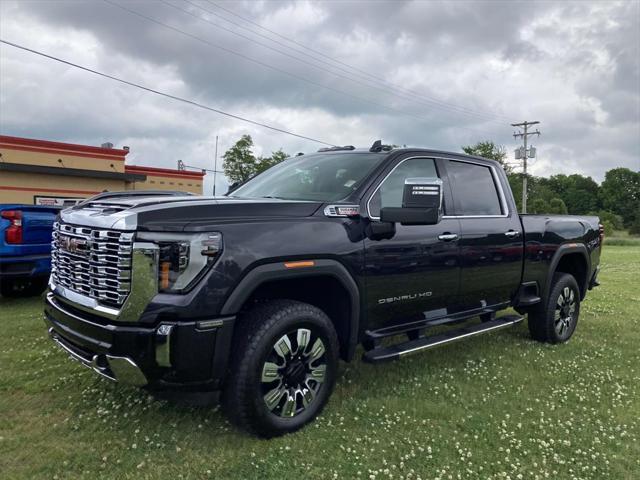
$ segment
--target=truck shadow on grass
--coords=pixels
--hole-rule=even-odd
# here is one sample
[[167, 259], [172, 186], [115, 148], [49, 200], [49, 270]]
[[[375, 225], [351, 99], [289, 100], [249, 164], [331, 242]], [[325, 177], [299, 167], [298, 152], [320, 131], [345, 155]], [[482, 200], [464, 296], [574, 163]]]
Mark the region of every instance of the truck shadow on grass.
[[[366, 403], [414, 403], [417, 398], [422, 405], [464, 405], [465, 389], [472, 391], [481, 383], [496, 383], [497, 379], [509, 377], [511, 368], [523, 367], [527, 351], [538, 344], [530, 339], [526, 326], [521, 325], [515, 328], [437, 348], [398, 361], [375, 365], [364, 363], [359, 359], [364, 350], [359, 349], [353, 362], [341, 364], [334, 394], [321, 417], [346, 414]], [[139, 429], [146, 432], [158, 432], [158, 428], [180, 428], [181, 432], [202, 430], [204, 434], [250, 436], [232, 425], [222, 413], [217, 394], [210, 393], [153, 392], [115, 384], [105, 379], [97, 378], [88, 383], [83, 370], [81, 383], [87, 386], [80, 392], [84, 401], [74, 402], [73, 416], [78, 428], [87, 426], [97, 418], [108, 428], [118, 428], [130, 423], [139, 424]]]

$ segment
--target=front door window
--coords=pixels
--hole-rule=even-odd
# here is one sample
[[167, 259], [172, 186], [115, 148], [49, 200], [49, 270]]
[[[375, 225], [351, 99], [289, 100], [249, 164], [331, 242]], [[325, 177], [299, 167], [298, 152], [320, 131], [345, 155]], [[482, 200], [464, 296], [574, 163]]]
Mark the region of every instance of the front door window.
[[438, 176], [434, 159], [422, 158], [412, 158], [400, 162], [396, 167], [384, 180], [371, 198], [368, 205], [370, 218], [379, 219], [381, 207], [401, 207], [403, 195], [404, 183], [407, 178], [439, 177]]

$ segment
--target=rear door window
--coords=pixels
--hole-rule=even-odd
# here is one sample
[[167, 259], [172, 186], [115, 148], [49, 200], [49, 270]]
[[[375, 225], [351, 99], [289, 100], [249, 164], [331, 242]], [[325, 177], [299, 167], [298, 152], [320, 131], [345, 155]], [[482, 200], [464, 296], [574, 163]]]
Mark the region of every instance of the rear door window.
[[483, 165], [454, 161], [448, 161], [447, 166], [447, 174], [452, 184], [456, 215], [475, 216], [500, 215], [504, 214], [493, 174], [491, 168]]

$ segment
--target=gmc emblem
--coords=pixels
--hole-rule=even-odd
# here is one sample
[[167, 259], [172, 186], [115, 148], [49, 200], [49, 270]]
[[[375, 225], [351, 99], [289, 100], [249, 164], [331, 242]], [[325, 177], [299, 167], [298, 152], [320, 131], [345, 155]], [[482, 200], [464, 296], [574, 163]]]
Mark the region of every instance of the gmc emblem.
[[60, 246], [65, 250], [71, 253], [79, 255], [84, 255], [87, 251], [86, 247], [88, 242], [84, 239], [73, 237], [61, 235], [59, 239]]

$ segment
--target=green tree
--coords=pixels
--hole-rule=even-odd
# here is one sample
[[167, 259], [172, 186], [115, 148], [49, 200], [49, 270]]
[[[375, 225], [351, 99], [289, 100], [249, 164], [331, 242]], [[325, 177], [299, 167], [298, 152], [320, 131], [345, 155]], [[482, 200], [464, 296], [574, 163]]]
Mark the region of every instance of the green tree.
[[[536, 200], [542, 200], [538, 204], [539, 207], [545, 206], [546, 210], [541, 213], [549, 213], [550, 204], [551, 200], [558, 197], [549, 186], [549, 180], [545, 178], [528, 175], [528, 186], [527, 190], [528, 196], [528, 200], [527, 204], [529, 213], [535, 213], [532, 209], [531, 204]], [[523, 173], [509, 173], [508, 179], [518, 210], [522, 211], [522, 187]]]
[[550, 200], [549, 205], [549, 211], [546, 213], [555, 214], [567, 214], [568, 212], [567, 207], [562, 199], [557, 197]]
[[495, 160], [499, 162], [507, 173], [511, 173], [511, 167], [506, 164], [507, 153], [505, 147], [500, 145], [496, 145], [493, 141], [487, 140], [478, 142], [474, 145], [462, 146], [462, 150], [467, 154]]
[[237, 182], [242, 183], [257, 174], [286, 159], [289, 156], [281, 149], [274, 151], [270, 157], [256, 157], [253, 153], [252, 149], [254, 145], [251, 135], [242, 135], [242, 137], [228, 150], [223, 154], [223, 170], [226, 177], [233, 183]]
[[568, 175], [560, 174], [552, 176], [548, 179], [548, 185], [555, 195], [563, 200], [570, 214], [582, 215], [599, 209], [600, 205], [599, 185], [590, 177], [586, 177], [579, 174]]
[[523, 189], [522, 180], [522, 174], [511, 173], [507, 175], [508, 180], [516, 205], [518, 211], [522, 211], [521, 198], [522, 200], [522, 187]]
[[604, 208], [622, 217], [625, 227], [629, 227], [638, 219], [637, 216], [640, 215], [640, 172], [635, 172], [627, 168], [615, 168], [606, 172], [604, 181], [601, 186], [601, 199]]
[[242, 135], [242, 137], [228, 150], [223, 154], [223, 170], [226, 177], [233, 183], [238, 182], [240, 183], [245, 181], [255, 174], [257, 165], [257, 161], [252, 151], [253, 141], [250, 135]]
[[278, 149], [278, 150], [272, 153], [271, 157], [259, 157], [257, 163], [256, 169], [256, 173], [260, 173], [265, 170], [285, 160], [289, 156], [282, 149]]
[[640, 208], [637, 212], [636, 210], [635, 218], [631, 223], [629, 227], [629, 233], [632, 235], [640, 235]]
[[605, 227], [605, 232], [608, 236], [614, 231], [619, 230], [623, 230], [624, 226], [623, 221], [621, 216], [605, 210], [600, 210], [600, 211], [589, 213], [599, 217], [600, 221]]
[[544, 214], [549, 213], [550, 208], [548, 203], [544, 199], [540, 198], [537, 198], [532, 201], [528, 203], [528, 213], [535, 214]]

